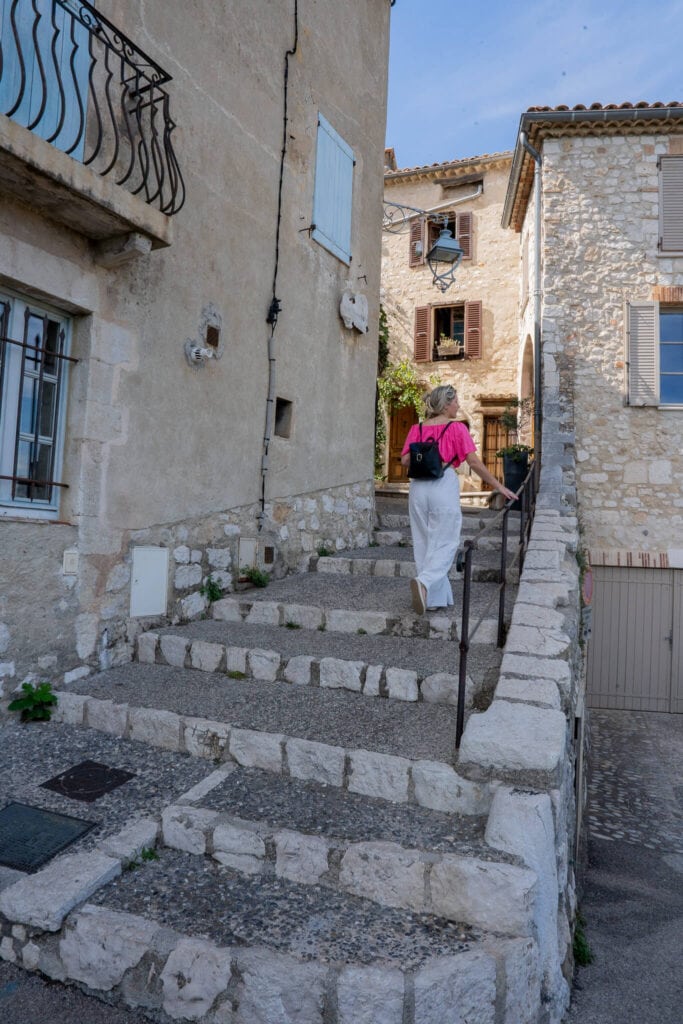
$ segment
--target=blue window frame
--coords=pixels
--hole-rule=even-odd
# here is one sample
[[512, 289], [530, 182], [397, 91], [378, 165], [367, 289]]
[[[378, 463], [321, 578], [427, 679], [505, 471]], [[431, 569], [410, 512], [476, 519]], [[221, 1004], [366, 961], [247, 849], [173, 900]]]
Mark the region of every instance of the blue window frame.
[[323, 116], [319, 114], [318, 123], [312, 237], [344, 263], [351, 264], [351, 242], [354, 152]]
[[683, 308], [660, 308], [659, 322], [660, 332], [659, 345], [660, 367], [660, 405], [683, 405]]

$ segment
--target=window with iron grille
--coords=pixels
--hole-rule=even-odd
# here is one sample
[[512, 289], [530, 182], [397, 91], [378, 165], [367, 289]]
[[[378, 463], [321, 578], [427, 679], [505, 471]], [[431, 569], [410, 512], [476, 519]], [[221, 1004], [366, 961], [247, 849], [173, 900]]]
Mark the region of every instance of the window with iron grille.
[[67, 317], [20, 296], [0, 292], [0, 516], [15, 515], [21, 510], [34, 517], [55, 518], [58, 512], [60, 491], [65, 485], [60, 481], [68, 365], [72, 360], [68, 353], [71, 323]]

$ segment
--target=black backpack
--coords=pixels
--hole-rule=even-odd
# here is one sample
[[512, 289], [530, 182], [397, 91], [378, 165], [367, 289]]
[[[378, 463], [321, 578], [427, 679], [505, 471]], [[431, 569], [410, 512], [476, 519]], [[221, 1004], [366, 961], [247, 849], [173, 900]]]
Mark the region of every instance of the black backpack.
[[444, 465], [439, 450], [439, 444], [448, 429], [452, 425], [453, 421], [446, 425], [438, 439], [422, 440], [422, 422], [419, 426], [419, 440], [409, 445], [410, 461], [408, 475], [411, 479], [424, 480], [436, 480], [442, 477], [446, 468], [451, 465], [454, 459]]

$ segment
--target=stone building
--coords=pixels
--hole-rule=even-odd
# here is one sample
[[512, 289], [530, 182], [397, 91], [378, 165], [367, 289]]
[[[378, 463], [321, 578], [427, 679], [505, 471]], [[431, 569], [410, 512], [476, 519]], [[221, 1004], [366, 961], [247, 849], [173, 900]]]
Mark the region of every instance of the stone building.
[[595, 585], [588, 667], [589, 700], [597, 706], [683, 712], [683, 232], [683, 104], [599, 106], [589, 108], [533, 108], [522, 116], [502, 222], [518, 233], [524, 270], [521, 287], [520, 340], [530, 366], [536, 330], [542, 350], [544, 456], [550, 435], [555, 448], [575, 449], [576, 488], [584, 548], [592, 565]]
[[[395, 363], [409, 358], [425, 381], [438, 377], [440, 383], [453, 383], [458, 389], [462, 416], [467, 419], [484, 462], [498, 476], [503, 469], [494, 453], [508, 440], [507, 429], [498, 420], [510, 401], [518, 397], [517, 299], [519, 250], [513, 235], [501, 229], [501, 215], [512, 154], [501, 153], [412, 168], [397, 169], [393, 149], [385, 154], [385, 199], [390, 219], [383, 233], [382, 270], [382, 301], [388, 317], [390, 360]], [[437, 290], [425, 257], [445, 223], [459, 241], [464, 253], [453, 283], [445, 293]], [[417, 418], [412, 407], [395, 410], [389, 415], [386, 474], [389, 483], [406, 479], [406, 472], [400, 464], [400, 452], [408, 429]], [[470, 486], [477, 491], [482, 485], [475, 475]]]
[[202, 614], [208, 575], [223, 592], [232, 589], [245, 564], [281, 572], [323, 543], [367, 544], [372, 514], [372, 424], [379, 294], [382, 151], [386, 104], [389, 0], [356, 0], [336, 5], [275, 1], [256, 8], [246, 0], [183, 5], [144, 0], [102, 0], [95, 6], [62, 0], [3, 0], [0, 86], [0, 358], [2, 362], [0, 438], [0, 671], [7, 691], [28, 675], [88, 672], [88, 667], [127, 658], [138, 623]]

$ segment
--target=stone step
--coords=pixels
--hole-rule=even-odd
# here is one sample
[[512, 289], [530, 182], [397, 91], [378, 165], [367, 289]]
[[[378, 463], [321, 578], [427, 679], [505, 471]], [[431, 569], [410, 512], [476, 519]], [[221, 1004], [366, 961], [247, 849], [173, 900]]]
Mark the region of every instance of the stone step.
[[131, 663], [76, 682], [70, 690], [61, 692], [55, 718], [68, 724], [99, 729], [110, 734], [220, 762], [235, 763], [294, 778], [308, 779], [366, 796], [466, 814], [484, 814], [490, 797], [487, 787], [461, 778], [454, 769], [456, 709], [450, 706], [392, 700], [366, 700], [360, 693], [240, 679], [174, 667]]
[[[136, 641], [136, 659], [143, 664], [163, 664], [272, 682], [304, 686], [351, 690], [367, 697], [457, 704], [459, 661], [459, 649], [451, 642], [437, 644], [428, 640], [374, 636], [342, 635], [312, 630], [206, 620], [141, 634]], [[475, 687], [469, 679], [465, 697], [469, 705]]]
[[[397, 577], [411, 579], [417, 574], [413, 554], [412, 547], [387, 544], [332, 556], [312, 557], [309, 564], [309, 570], [320, 573], [365, 575], [366, 576]], [[473, 557], [472, 580], [476, 582], [498, 582], [500, 578], [500, 550], [484, 547]], [[516, 583], [518, 579], [518, 571], [516, 566], [508, 566], [506, 577], [508, 582]], [[462, 578], [455, 562], [449, 573], [451, 581], [457, 582]]]

